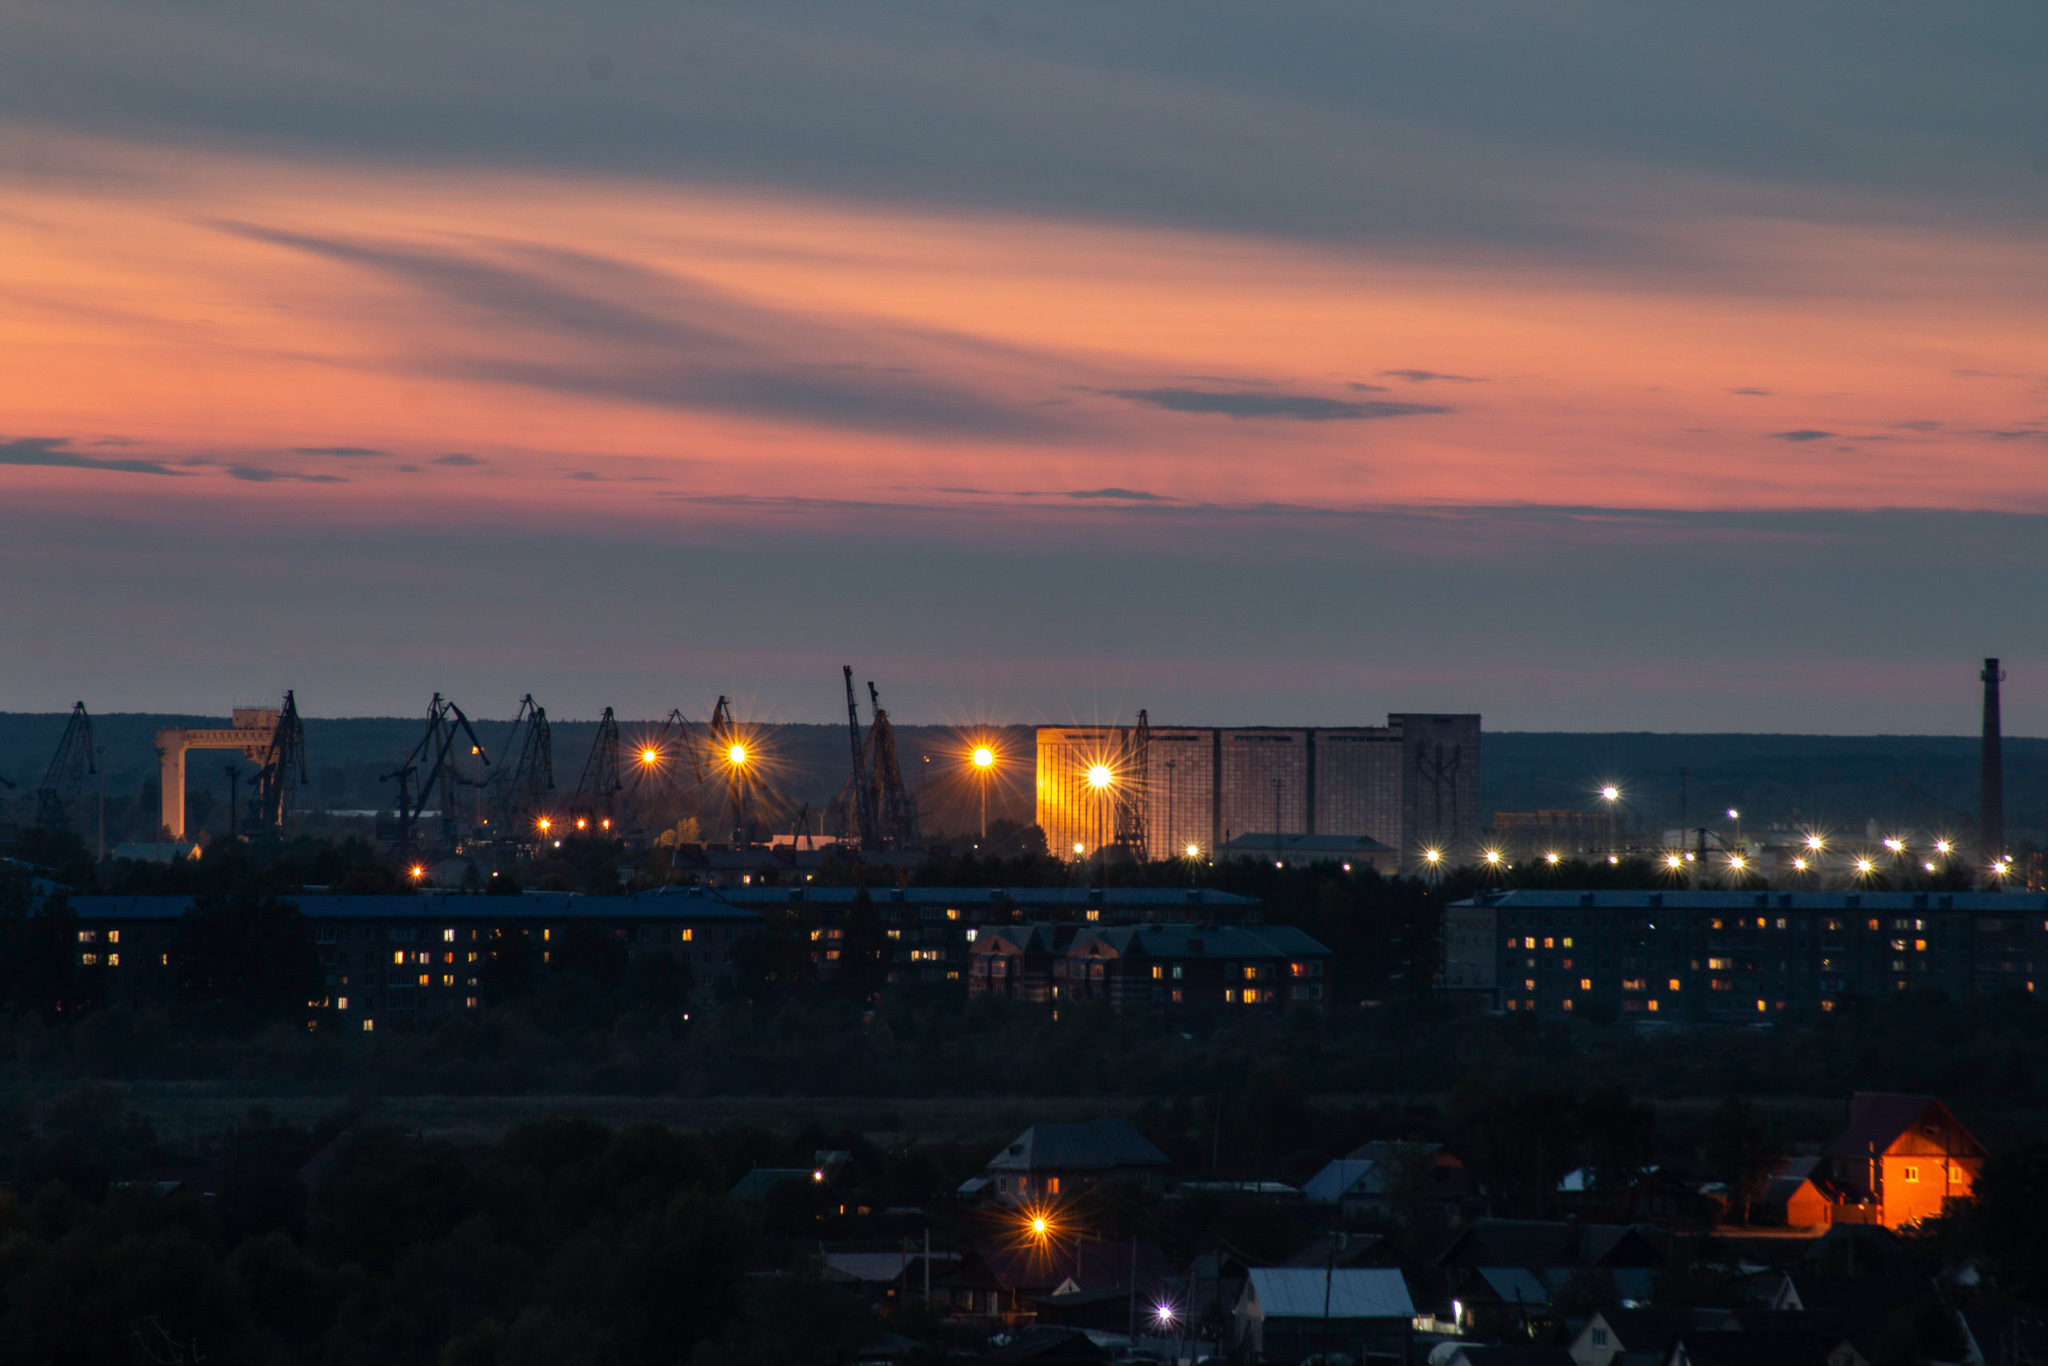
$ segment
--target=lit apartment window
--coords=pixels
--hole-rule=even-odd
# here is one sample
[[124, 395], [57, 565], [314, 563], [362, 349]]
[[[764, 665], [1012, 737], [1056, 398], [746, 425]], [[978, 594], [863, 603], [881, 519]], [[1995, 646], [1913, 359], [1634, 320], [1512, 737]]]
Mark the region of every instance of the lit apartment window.
[[1525, 990], [1534, 991], [1536, 987], [1536, 983], [1534, 979], [1525, 979]]
[[1224, 995], [1226, 1003], [1236, 1003], [1237, 997], [1237, 991], [1233, 988], [1226, 988]]
[[946, 911], [946, 919], [950, 921], [958, 921], [960, 918], [960, 911], [956, 908], [948, 908]]
[[1570, 1011], [1575, 1007], [1571, 998], [1564, 998], [1561, 1003], [1561, 1008], [1566, 1011]]
[[1904, 1181], [1910, 1183], [1919, 1183], [1919, 1169], [1917, 1165], [1907, 1165], [1902, 1168], [1902, 1176]]
[[455, 983], [455, 979], [453, 975], [443, 975], [441, 979], [441, 985], [445, 987], [452, 987]]
[[107, 931], [106, 938], [107, 942], [111, 944], [120, 942], [120, 931], [115, 929]]
[[1572, 936], [1566, 936], [1560, 941], [1563, 948], [1569, 949], [1574, 947], [1574, 941]]
[[1660, 1002], [1656, 999], [1650, 999], [1647, 1003], [1648, 1010], [1652, 1012], [1658, 1012], [1660, 1008]]
[[1531, 950], [1536, 949], [1536, 939], [1533, 937], [1524, 937], [1524, 948]]
[[1099, 909], [1092, 908], [1087, 910], [1086, 915], [1086, 919], [1091, 922], [1096, 922], [1100, 920], [1100, 913]]
[[90, 929], [82, 929], [77, 932], [77, 938], [80, 943], [88, 943], [95, 942], [97, 938], [97, 931]]
[[1759, 1013], [1767, 1011], [1767, 1004], [1765, 1000], [1760, 999], [1756, 1001], [1756, 1007]]
[[1673, 992], [1677, 992], [1681, 990], [1681, 984], [1680, 979], [1673, 978], [1668, 981], [1669, 989]]
[[1927, 949], [1927, 941], [1924, 939], [1916, 939], [1914, 942], [1914, 948], [1916, 952], [1925, 952]]
[[1184, 969], [1182, 963], [1173, 963], [1171, 973], [1172, 978], [1178, 980], [1183, 978], [1184, 974]]
[[456, 938], [456, 931], [452, 928], [445, 928], [443, 938], [445, 942], [454, 942]]
[[474, 996], [466, 997], [465, 1003], [465, 1007], [469, 1009], [476, 1009], [478, 1006], [478, 998]]
[[346, 1011], [349, 1007], [349, 998], [345, 996], [336, 997], [336, 1009]]
[[1580, 990], [1585, 991], [1591, 991], [1593, 986], [1592, 979], [1580, 979]]
[[80, 956], [80, 961], [82, 965], [89, 966], [97, 965], [99, 956], [95, 953], [82, 953]]
[[393, 963], [399, 965], [405, 964], [406, 959], [406, 954], [402, 951], [395, 951], [393, 957]]
[[374, 1019], [366, 1017], [362, 1023], [362, 1028], [364, 1032], [372, 1032], [374, 1029]]
[[1553, 937], [1545, 937], [1543, 941], [1543, 948], [1550, 949], [1555, 947], [1555, 942]]
[[111, 967], [119, 966], [120, 958], [118, 953], [109, 953], [107, 956], [107, 965]]
[[1049, 1195], [1058, 1195], [1060, 1191], [1060, 1178], [1053, 1176], [1047, 1178], [1045, 1184], [1045, 1193]]
[[1150, 976], [1155, 980], [1163, 980], [1164, 976], [1164, 965], [1152, 965]]
[[432, 985], [432, 978], [431, 974], [419, 974], [417, 980], [417, 984], [422, 987], [426, 987]]
[[1180, 1003], [1183, 999], [1183, 993], [1181, 988], [1173, 988], [1171, 991], [1171, 1000], [1175, 1003]]

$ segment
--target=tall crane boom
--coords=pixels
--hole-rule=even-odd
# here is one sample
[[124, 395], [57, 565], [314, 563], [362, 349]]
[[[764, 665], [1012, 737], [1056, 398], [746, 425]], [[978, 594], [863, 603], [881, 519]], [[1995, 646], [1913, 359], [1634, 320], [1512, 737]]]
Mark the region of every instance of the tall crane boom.
[[1147, 834], [1145, 816], [1145, 806], [1149, 772], [1149, 723], [1147, 711], [1140, 708], [1135, 726], [1126, 739], [1120, 766], [1122, 773], [1115, 790], [1115, 819], [1114, 842], [1120, 851], [1139, 861], [1146, 857]]
[[91, 719], [82, 700], [75, 702], [63, 735], [36, 791], [36, 826], [56, 831], [68, 828], [67, 806], [82, 795], [85, 778], [98, 773]]
[[877, 687], [871, 680], [868, 684], [871, 702], [872, 722], [866, 747], [872, 779], [868, 789], [875, 806], [879, 841], [882, 846], [902, 849], [914, 846], [918, 836], [918, 813], [915, 801], [905, 785], [899, 764], [892, 724], [886, 711], [880, 707]]
[[843, 667], [848, 712], [851, 765], [849, 776], [836, 805], [839, 833], [842, 837], [853, 836], [864, 848], [880, 847], [881, 835], [871, 758], [872, 750], [863, 740], [859, 721], [853, 670], [849, 664]]
[[499, 839], [519, 839], [529, 837], [531, 824], [541, 816], [548, 796], [555, 788], [551, 728], [545, 709], [529, 694], [522, 698], [505, 748], [515, 756], [511, 769], [500, 767], [492, 782], [491, 818]]
[[616, 797], [625, 785], [621, 774], [620, 733], [613, 707], [606, 707], [599, 722], [596, 736], [571, 802], [571, 813], [579, 829], [602, 822], [602, 829], [610, 830], [616, 815]]
[[[399, 789], [395, 820], [379, 822], [378, 837], [393, 842], [400, 852], [409, 853], [416, 847], [416, 825], [432, 795], [439, 789], [443, 801], [442, 832], [444, 841], [453, 843], [457, 824], [454, 814], [455, 786], [472, 781], [460, 774], [457, 740], [466, 736], [470, 744], [470, 754], [486, 769], [490, 762], [479, 737], [458, 705], [436, 692], [431, 700], [424, 733], [399, 766], [379, 777], [379, 782], [398, 781]], [[425, 781], [414, 788], [423, 766], [426, 773]]]
[[268, 746], [255, 776], [249, 811], [252, 827], [276, 833], [282, 831], [292, 817], [298, 788], [307, 781], [304, 728], [296, 708], [294, 691], [287, 690]]
[[750, 753], [734, 718], [728, 697], [719, 695], [708, 728], [710, 766], [714, 771], [723, 768], [727, 781], [733, 844], [736, 849], [749, 843], [749, 802], [753, 771], [757, 756]]

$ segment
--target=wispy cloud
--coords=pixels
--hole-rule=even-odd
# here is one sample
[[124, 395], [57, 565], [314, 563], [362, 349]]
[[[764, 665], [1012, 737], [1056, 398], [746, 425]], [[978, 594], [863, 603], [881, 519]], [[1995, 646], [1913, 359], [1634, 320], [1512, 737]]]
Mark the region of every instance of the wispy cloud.
[[485, 463], [480, 457], [460, 452], [452, 452], [432, 458], [429, 463], [440, 466], [455, 467], [473, 467]]
[[363, 457], [383, 455], [384, 451], [373, 448], [340, 445], [342, 446], [313, 446], [292, 448], [293, 453], [301, 455], [341, 457]]
[[1832, 431], [1804, 428], [1772, 433], [1770, 434], [1777, 439], [1794, 443], [1803, 443], [1827, 439], [1837, 435]]
[[1166, 496], [1148, 491], [1136, 490], [1114, 487], [1106, 487], [1098, 489], [1066, 491], [1063, 496], [1070, 499], [1157, 502], [1175, 501]]
[[1449, 408], [1433, 405], [1367, 400], [1342, 400], [1312, 395], [1206, 390], [1183, 388], [1128, 389], [1099, 391], [1130, 402], [1182, 413], [1217, 415], [1238, 419], [1278, 419], [1314, 422], [1383, 419], [1450, 412]]
[[1378, 372], [1381, 377], [1399, 378], [1413, 383], [1444, 382], [1465, 384], [1486, 382], [1484, 377], [1472, 376], [1421, 369], [1391, 369]]
[[182, 473], [159, 461], [143, 459], [105, 459], [83, 455], [69, 449], [70, 438], [26, 437], [0, 441], [0, 465], [53, 467], [125, 473], [135, 473], [178, 477]]
[[1740, 387], [1727, 390], [1730, 395], [1761, 397], [1774, 396], [1774, 391], [1756, 387]]
[[622, 260], [560, 249], [503, 243], [465, 250], [286, 231], [252, 223], [215, 223], [232, 235], [355, 266], [425, 294], [437, 310], [457, 309], [485, 329], [468, 355], [439, 350], [406, 358], [407, 365], [443, 375], [678, 409], [712, 410], [823, 427], [927, 436], [1044, 436], [1059, 428], [1042, 409], [989, 396], [876, 353], [931, 354], [958, 362], [986, 349], [975, 338], [847, 326], [746, 301], [695, 279], [650, 270]]
[[244, 464], [230, 464], [223, 467], [230, 478], [251, 483], [296, 482], [329, 484], [349, 482], [341, 476], [322, 474], [310, 474], [294, 471], [282, 471], [267, 467]]

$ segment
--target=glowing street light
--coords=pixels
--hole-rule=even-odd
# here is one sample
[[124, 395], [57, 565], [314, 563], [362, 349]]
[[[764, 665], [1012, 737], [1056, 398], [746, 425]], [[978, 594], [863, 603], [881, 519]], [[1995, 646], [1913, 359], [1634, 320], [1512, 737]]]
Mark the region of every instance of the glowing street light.
[[743, 767], [748, 761], [748, 753], [744, 745], [735, 742], [728, 751], [727, 758], [734, 767]]
[[1073, 846], [1073, 852], [1078, 858], [1086, 851], [1082, 842], [1075, 842]]
[[986, 770], [994, 765], [996, 757], [992, 749], [986, 746], [976, 747], [971, 756], [972, 762], [977, 768]]
[[1555, 851], [1545, 854], [1545, 861], [1548, 865], [1555, 866], [1560, 863], [1560, 857]]
[[1855, 871], [1861, 875], [1869, 875], [1874, 869], [1874, 865], [1872, 860], [1866, 857], [1858, 857], [1854, 863]]
[[1902, 853], [1905, 847], [1904, 842], [1896, 837], [1890, 837], [1883, 841], [1884, 847], [1894, 854]]
[[1502, 863], [1503, 855], [1499, 849], [1487, 849], [1483, 855], [1483, 860], [1489, 867], [1497, 867]]
[[552, 823], [550, 817], [542, 816], [537, 820], [537, 827], [541, 834], [545, 836], [552, 829]]
[[1793, 866], [1796, 871], [1803, 872], [1808, 871], [1809, 865], [1809, 861], [1803, 857], [1793, 859]]
[[1684, 862], [1683, 856], [1676, 854], [1668, 854], [1665, 859], [1666, 867], [1672, 870], [1682, 869]]
[[1734, 854], [1728, 858], [1728, 867], [1735, 872], [1744, 872], [1747, 868], [1747, 860], [1742, 854]]
[[1425, 862], [1433, 866], [1440, 864], [1442, 857], [1441, 850], [1434, 848], [1424, 849], [1423, 855]]
[[1600, 795], [1605, 801], [1614, 802], [1620, 797], [1620, 789], [1614, 785], [1605, 785], [1600, 790]]
[[1110, 786], [1113, 781], [1113, 773], [1107, 765], [1097, 764], [1089, 769], [1086, 776], [1089, 786], [1099, 791]]
[[423, 880], [426, 874], [426, 869], [421, 865], [415, 864], [409, 870], [409, 876], [416, 882]]
[[1946, 855], [1952, 852], [1953, 846], [1952, 842], [1946, 839], [1938, 839], [1935, 844], [1936, 853]]
[[1805, 842], [1807, 849], [1817, 852], [1824, 848], [1824, 840], [1821, 835], [1814, 833], [1807, 836]]
[[651, 766], [657, 763], [660, 757], [659, 752], [653, 748], [646, 748], [642, 753], [640, 757], [642, 764], [646, 766]]
[[986, 843], [988, 835], [987, 805], [988, 797], [988, 785], [997, 757], [994, 750], [989, 745], [980, 745], [971, 750], [970, 760], [977, 775], [980, 792], [980, 835], [982, 842]]
[[1198, 844], [1190, 843], [1185, 848], [1185, 853], [1188, 858], [1193, 859], [1199, 858], [1200, 854], [1200, 848]]

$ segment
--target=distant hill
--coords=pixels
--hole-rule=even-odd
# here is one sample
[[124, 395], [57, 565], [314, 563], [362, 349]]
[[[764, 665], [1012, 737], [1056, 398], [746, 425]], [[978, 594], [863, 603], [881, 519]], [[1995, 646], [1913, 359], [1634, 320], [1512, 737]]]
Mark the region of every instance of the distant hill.
[[[1858, 830], [1867, 818], [1926, 827], [1946, 808], [1975, 815], [1978, 743], [1974, 736], [1807, 736], [1803, 735], [1490, 732], [1483, 742], [1483, 809], [1598, 808], [1601, 784], [1619, 784], [1627, 810], [1651, 832], [1680, 822], [1680, 770], [1686, 770], [1686, 806], [1694, 824], [1734, 806], [1748, 823], [1800, 818]], [[390, 802], [393, 788], [378, 782], [417, 740], [424, 722], [415, 718], [310, 718], [306, 721], [312, 806], [367, 810]], [[790, 809], [808, 802], [814, 818], [842, 785], [849, 766], [848, 737], [843, 725], [780, 724], [755, 727], [768, 770]], [[963, 772], [966, 735], [950, 727], [904, 726], [897, 733], [907, 780], [925, 790], [925, 804], [939, 830], [966, 831], [979, 818], [977, 791]], [[144, 797], [154, 803], [154, 732], [164, 727], [222, 723], [220, 717], [116, 713], [94, 717], [95, 739], [105, 752], [110, 814], [118, 804], [140, 823]], [[2048, 804], [2048, 739], [2008, 737], [2005, 744], [2007, 834], [2041, 843]], [[65, 726], [65, 714], [0, 713], [0, 777], [17, 783], [16, 801], [36, 784]], [[1030, 820], [1032, 728], [1011, 726], [993, 730], [1009, 764], [990, 790], [989, 817]], [[564, 796], [575, 788], [596, 731], [594, 720], [556, 722], [553, 727], [556, 781]], [[189, 786], [226, 796], [228, 755], [195, 754], [189, 762]], [[486, 749], [498, 759], [510, 722], [477, 721]], [[654, 732], [655, 722], [622, 722], [627, 738]]]

